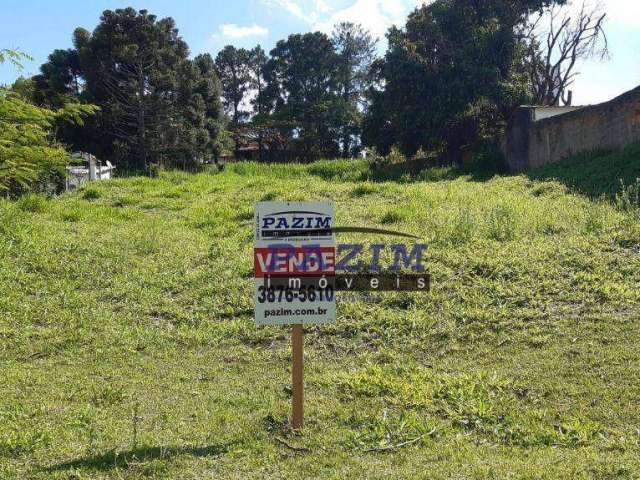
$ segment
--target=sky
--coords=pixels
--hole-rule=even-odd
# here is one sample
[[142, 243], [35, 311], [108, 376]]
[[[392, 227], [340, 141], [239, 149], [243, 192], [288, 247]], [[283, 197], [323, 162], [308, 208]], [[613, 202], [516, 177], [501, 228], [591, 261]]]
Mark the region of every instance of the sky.
[[[91, 31], [96, 25], [103, 10], [131, 6], [137, 9], [146, 9], [160, 17], [170, 16], [175, 19], [181, 34], [190, 46], [192, 55], [208, 52], [214, 55], [225, 45], [230, 44], [240, 47], [252, 47], [260, 43], [267, 52], [280, 40], [291, 34], [318, 30], [330, 33], [335, 24], [342, 21], [360, 23], [380, 39], [380, 54], [385, 50], [384, 34], [391, 25], [403, 26], [406, 17], [422, 0], [136, 0], [2, 0], [0, 4], [0, 48], [19, 49], [34, 58], [24, 63], [23, 76], [35, 74], [50, 52], [57, 48], [70, 48], [73, 29], [79, 26]], [[610, 57], [606, 62], [588, 61], [581, 64], [578, 69], [581, 73], [574, 86], [574, 104], [593, 104], [608, 100], [640, 84], [640, 0], [585, 0], [600, 2], [608, 15], [606, 30], [609, 41]], [[21, 73], [15, 67], [5, 64], [0, 66], [0, 84], [12, 83]]]

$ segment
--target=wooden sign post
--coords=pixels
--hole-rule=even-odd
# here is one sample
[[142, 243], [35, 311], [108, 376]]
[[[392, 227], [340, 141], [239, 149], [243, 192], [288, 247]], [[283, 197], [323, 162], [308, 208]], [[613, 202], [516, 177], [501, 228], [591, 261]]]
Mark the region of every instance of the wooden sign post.
[[292, 325], [292, 429], [300, 429], [304, 426], [303, 335], [303, 325], [332, 322], [336, 321], [336, 307], [334, 284], [326, 279], [335, 276], [335, 262], [334, 207], [332, 203], [320, 202], [261, 202], [256, 205], [254, 258], [255, 280], [255, 320], [257, 325]]
[[292, 327], [292, 425], [292, 429], [301, 429], [304, 424], [304, 361], [303, 357], [304, 341], [303, 324], [294, 324]]

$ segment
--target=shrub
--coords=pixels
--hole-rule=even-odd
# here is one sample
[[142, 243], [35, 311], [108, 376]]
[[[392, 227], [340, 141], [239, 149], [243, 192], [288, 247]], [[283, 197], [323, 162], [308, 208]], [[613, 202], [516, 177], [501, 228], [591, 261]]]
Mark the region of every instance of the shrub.
[[503, 153], [500, 147], [496, 141], [492, 139], [489, 139], [480, 141], [474, 150], [472, 170], [477, 174], [482, 175], [491, 175], [504, 172], [507, 170], [506, 161]]
[[6, 192], [11, 195], [19, 193], [37, 181], [42, 174], [65, 164], [68, 159], [66, 150], [48, 140], [48, 132], [56, 115], [51, 111], [30, 105], [9, 92], [0, 89], [0, 192]]
[[637, 178], [635, 182], [625, 187], [624, 181], [620, 179], [621, 187], [620, 192], [616, 194], [615, 200], [617, 207], [624, 211], [636, 211], [640, 209], [640, 178]]
[[44, 211], [46, 208], [46, 198], [40, 195], [33, 194], [29, 194], [22, 197], [18, 202], [18, 206], [22, 211], [35, 213]]
[[94, 200], [100, 198], [101, 195], [99, 191], [94, 188], [89, 187], [85, 189], [83, 193], [82, 198], [86, 200]]
[[[39, 191], [48, 191], [52, 179], [58, 178], [57, 172], [68, 162], [67, 152], [51, 138], [51, 130], [56, 121], [66, 121], [77, 124], [83, 124], [83, 118], [97, 111], [97, 107], [89, 105], [69, 104], [56, 112], [29, 104], [18, 95], [0, 87], [0, 192], [10, 196], [16, 196], [32, 189], [34, 185], [39, 184]], [[0, 56], [0, 63], [4, 60]]]
[[512, 208], [506, 204], [499, 204], [492, 211], [489, 218], [489, 237], [500, 242], [511, 240], [515, 238], [516, 230], [516, 215]]

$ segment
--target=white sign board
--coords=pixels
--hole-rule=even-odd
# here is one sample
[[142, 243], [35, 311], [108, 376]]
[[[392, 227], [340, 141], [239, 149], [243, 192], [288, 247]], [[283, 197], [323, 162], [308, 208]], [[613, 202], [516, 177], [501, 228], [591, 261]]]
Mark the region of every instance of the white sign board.
[[259, 325], [308, 324], [336, 321], [336, 306], [334, 286], [335, 265], [334, 207], [332, 203], [308, 202], [261, 202], [256, 205], [255, 216], [255, 240], [254, 257], [255, 279], [255, 321]]

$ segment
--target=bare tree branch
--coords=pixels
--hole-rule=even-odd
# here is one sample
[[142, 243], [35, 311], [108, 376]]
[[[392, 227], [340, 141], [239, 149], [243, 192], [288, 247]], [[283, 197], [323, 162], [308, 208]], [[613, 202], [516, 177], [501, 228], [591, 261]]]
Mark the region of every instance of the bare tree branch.
[[[529, 79], [533, 90], [535, 102], [541, 105], [549, 105], [570, 104], [571, 98], [569, 90], [579, 72], [574, 71], [580, 61], [592, 58], [604, 60], [608, 57], [608, 42], [604, 27], [607, 14], [603, 13], [601, 4], [591, 5], [584, 0], [576, 16], [570, 14], [569, 8], [552, 6], [532, 17], [522, 30], [522, 34], [526, 47], [526, 60]], [[540, 27], [546, 23], [546, 30]]]

